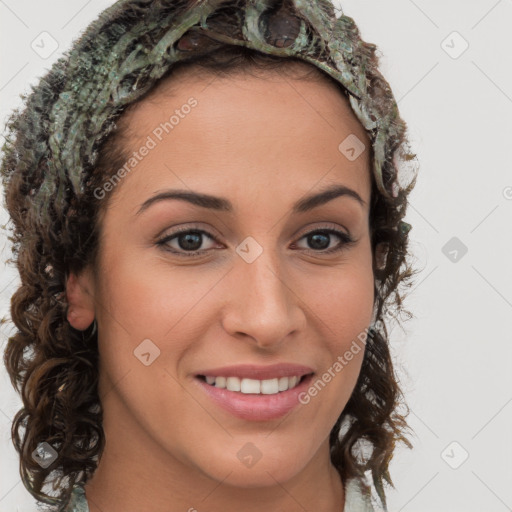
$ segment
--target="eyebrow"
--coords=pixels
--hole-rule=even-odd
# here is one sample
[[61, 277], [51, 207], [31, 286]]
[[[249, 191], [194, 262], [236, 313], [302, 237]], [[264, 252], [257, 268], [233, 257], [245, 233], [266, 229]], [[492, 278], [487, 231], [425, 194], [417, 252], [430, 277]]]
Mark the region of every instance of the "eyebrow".
[[[136, 213], [136, 215], [140, 215], [144, 211], [148, 209], [151, 205], [164, 200], [180, 200], [185, 201], [197, 206], [204, 208], [231, 213], [234, 209], [232, 204], [228, 199], [191, 191], [187, 190], [176, 190], [168, 189], [160, 192], [149, 198], [144, 202]], [[363, 207], [366, 203], [356, 191], [344, 185], [333, 185], [319, 192], [307, 196], [299, 200], [294, 204], [292, 209], [293, 213], [303, 213], [311, 210], [336, 198], [344, 196], [355, 199]]]

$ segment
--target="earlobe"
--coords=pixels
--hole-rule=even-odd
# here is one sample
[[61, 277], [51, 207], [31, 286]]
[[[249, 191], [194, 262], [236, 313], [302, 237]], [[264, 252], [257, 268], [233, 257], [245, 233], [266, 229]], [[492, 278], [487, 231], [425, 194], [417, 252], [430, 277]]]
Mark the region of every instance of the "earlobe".
[[66, 295], [68, 304], [67, 315], [67, 319], [71, 326], [78, 330], [85, 330], [91, 325], [95, 318], [94, 295], [94, 289], [92, 276], [92, 272], [88, 268], [83, 270], [80, 274], [70, 273], [67, 278], [66, 283]]

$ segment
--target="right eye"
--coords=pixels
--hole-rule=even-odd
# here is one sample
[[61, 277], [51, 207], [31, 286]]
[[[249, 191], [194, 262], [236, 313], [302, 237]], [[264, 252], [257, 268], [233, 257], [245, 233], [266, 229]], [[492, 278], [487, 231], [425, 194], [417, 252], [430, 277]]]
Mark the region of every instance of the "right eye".
[[[163, 249], [179, 256], [190, 257], [196, 256], [207, 251], [209, 249], [198, 249], [203, 245], [202, 237], [207, 236], [210, 240], [217, 241], [215, 237], [209, 233], [201, 229], [193, 229], [189, 228], [180, 228], [168, 234], [156, 241], [156, 245]], [[170, 245], [171, 241], [175, 241], [178, 247]]]

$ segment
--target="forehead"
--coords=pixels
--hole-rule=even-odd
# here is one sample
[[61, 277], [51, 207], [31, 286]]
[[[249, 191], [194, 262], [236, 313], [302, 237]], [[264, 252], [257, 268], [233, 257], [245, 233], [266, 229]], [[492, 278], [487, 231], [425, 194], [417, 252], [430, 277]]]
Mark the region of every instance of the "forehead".
[[[120, 124], [124, 132], [136, 137], [145, 135], [158, 116], [158, 111], [168, 111], [174, 107], [179, 109], [192, 95], [200, 102], [200, 108], [194, 111], [195, 118], [199, 110], [202, 122], [219, 117], [227, 118], [232, 106], [239, 108], [240, 118], [246, 113], [251, 113], [255, 125], [265, 117], [288, 119], [294, 121], [307, 120], [311, 125], [311, 131], [325, 129], [346, 131], [348, 129], [366, 143], [370, 142], [364, 129], [352, 110], [347, 97], [341, 85], [314, 65], [299, 61], [286, 61], [281, 68], [260, 69], [249, 66], [235, 70], [224, 76], [218, 75], [211, 71], [192, 65], [179, 66], [170, 76], [163, 78], [146, 97], [129, 108], [122, 117]], [[263, 115], [254, 116], [256, 109]], [[226, 116], [222, 116], [222, 110]]]
[[[134, 193], [140, 194], [164, 185], [222, 190], [229, 184], [249, 185], [254, 192], [269, 186], [279, 189], [310, 188], [323, 179], [322, 185], [335, 182], [350, 185], [368, 202], [370, 187], [370, 142], [364, 129], [353, 112], [345, 95], [332, 81], [323, 75], [304, 78], [304, 71], [309, 71], [311, 66], [295, 66], [291, 73], [281, 73], [277, 70], [254, 73], [239, 72], [221, 77], [199, 70], [185, 68], [165, 79], [147, 96], [125, 112], [118, 125], [123, 133], [122, 143], [127, 156], [152, 139], [154, 147], [126, 179]], [[356, 137], [366, 149], [356, 160], [349, 160], [339, 148], [348, 137]], [[191, 108], [191, 98], [196, 105]]]

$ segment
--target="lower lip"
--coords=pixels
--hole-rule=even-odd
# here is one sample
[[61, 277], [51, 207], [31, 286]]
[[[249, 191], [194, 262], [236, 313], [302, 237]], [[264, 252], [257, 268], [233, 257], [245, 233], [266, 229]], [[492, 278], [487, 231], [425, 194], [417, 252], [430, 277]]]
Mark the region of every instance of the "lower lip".
[[299, 404], [299, 395], [307, 389], [313, 376], [312, 373], [303, 379], [297, 386], [291, 389], [275, 394], [268, 395], [264, 394], [244, 394], [239, 392], [235, 392], [213, 386], [208, 384], [200, 378], [196, 377], [194, 379], [214, 402], [222, 408], [239, 418], [246, 420], [257, 421], [266, 421], [279, 418], [287, 414]]

